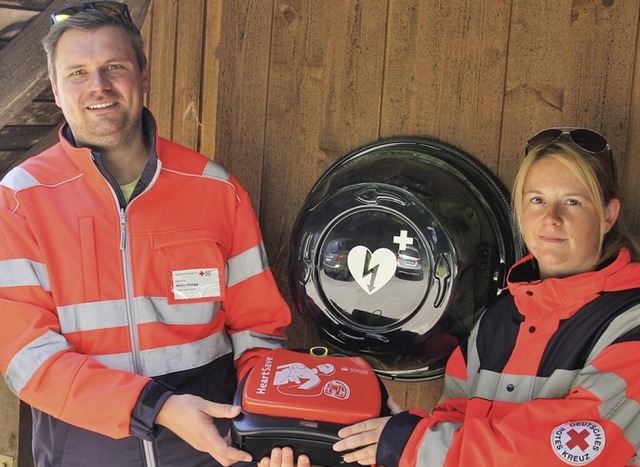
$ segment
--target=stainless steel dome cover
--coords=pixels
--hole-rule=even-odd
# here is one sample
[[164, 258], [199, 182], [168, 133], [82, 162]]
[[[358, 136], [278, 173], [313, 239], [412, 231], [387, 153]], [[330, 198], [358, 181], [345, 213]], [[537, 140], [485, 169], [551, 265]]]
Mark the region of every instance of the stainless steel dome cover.
[[519, 253], [519, 243], [512, 228], [508, 193], [499, 180], [476, 159], [456, 148], [436, 140], [411, 138], [379, 141], [354, 151], [329, 168], [310, 191], [293, 228], [290, 259], [290, 284], [296, 308], [315, 322], [321, 338], [341, 353], [364, 355], [381, 376], [403, 380], [431, 379], [442, 375], [446, 361], [456, 345], [464, 339], [487, 304], [494, 300], [503, 284], [506, 272]]

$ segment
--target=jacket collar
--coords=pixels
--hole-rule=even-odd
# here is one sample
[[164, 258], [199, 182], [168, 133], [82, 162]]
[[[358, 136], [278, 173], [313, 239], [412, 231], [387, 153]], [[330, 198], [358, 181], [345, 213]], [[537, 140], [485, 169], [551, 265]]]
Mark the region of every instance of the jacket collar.
[[562, 278], [554, 278], [540, 279], [536, 261], [531, 254], [516, 263], [511, 269], [508, 276], [507, 284], [509, 292], [513, 295], [517, 303], [524, 303], [525, 295], [527, 303], [535, 302], [537, 309], [553, 309], [568, 317], [588, 302], [596, 298], [603, 292], [610, 292], [640, 287], [640, 263], [632, 263], [629, 251], [623, 248], [614, 260], [600, 269]]
[[[64, 150], [70, 157], [79, 170], [89, 176], [100, 177], [104, 178], [116, 189], [116, 193], [120, 193], [120, 190], [113, 178], [104, 167], [101, 154], [86, 147], [78, 146], [68, 123], [66, 123], [59, 129], [59, 138]], [[141, 120], [142, 130], [145, 137], [150, 143], [150, 156], [141, 175], [140, 180], [133, 194], [133, 197], [140, 193], [151, 183], [158, 166], [157, 142], [158, 138], [157, 131], [157, 126], [154, 118], [150, 111], [145, 107], [142, 113]], [[125, 200], [120, 200], [121, 204]]]

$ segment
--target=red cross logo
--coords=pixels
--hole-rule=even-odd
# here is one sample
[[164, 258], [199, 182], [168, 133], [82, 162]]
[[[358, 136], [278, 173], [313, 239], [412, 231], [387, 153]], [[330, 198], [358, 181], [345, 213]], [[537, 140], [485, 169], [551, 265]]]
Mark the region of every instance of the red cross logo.
[[578, 432], [574, 429], [572, 429], [566, 433], [571, 439], [565, 444], [570, 450], [577, 446], [583, 451], [584, 451], [590, 447], [586, 440], [590, 433], [586, 430], [582, 430], [581, 432]]
[[204, 276], [205, 275], [204, 271], [200, 271], [199, 274], [200, 276]]

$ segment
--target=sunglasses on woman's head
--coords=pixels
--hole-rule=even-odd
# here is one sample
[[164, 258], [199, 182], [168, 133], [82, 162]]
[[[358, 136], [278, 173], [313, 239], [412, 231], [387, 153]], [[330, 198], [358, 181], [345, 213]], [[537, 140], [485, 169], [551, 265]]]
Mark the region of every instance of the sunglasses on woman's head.
[[564, 127], [555, 127], [543, 130], [536, 134], [527, 142], [525, 150], [525, 155], [529, 153], [531, 149], [537, 146], [546, 146], [560, 140], [564, 140], [569, 142], [586, 152], [596, 156], [606, 156], [612, 167], [613, 165], [612, 151], [608, 142], [602, 135], [592, 130], [584, 128]]
[[100, 11], [110, 16], [120, 19], [125, 26], [139, 33], [138, 29], [133, 22], [127, 4], [114, 1], [99, 1], [95, 2], [89, 2], [76, 4], [64, 7], [51, 14], [51, 24], [60, 23], [82, 12], [93, 10]]
[[567, 141], [587, 153], [599, 157], [605, 157], [608, 165], [615, 179], [615, 167], [611, 148], [607, 140], [600, 134], [590, 129], [574, 127], [556, 127], [543, 130], [530, 138], [525, 147], [525, 156], [535, 147], [540, 146], [546, 146], [561, 140]]

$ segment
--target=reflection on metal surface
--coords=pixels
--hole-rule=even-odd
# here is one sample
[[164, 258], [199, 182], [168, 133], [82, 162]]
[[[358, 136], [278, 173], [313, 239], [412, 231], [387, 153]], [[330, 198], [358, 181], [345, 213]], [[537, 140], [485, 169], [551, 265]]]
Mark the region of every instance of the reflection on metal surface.
[[383, 141], [358, 150], [342, 159], [327, 171], [310, 192], [293, 229], [290, 274], [291, 286], [297, 308], [313, 320], [324, 340], [340, 352], [365, 355], [380, 375], [398, 379], [417, 380], [440, 376], [450, 352], [464, 338], [486, 305], [497, 296], [507, 270], [520, 251], [511, 227], [508, 199], [505, 189], [490, 172], [470, 156], [433, 139]]

